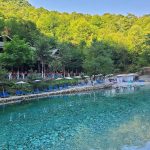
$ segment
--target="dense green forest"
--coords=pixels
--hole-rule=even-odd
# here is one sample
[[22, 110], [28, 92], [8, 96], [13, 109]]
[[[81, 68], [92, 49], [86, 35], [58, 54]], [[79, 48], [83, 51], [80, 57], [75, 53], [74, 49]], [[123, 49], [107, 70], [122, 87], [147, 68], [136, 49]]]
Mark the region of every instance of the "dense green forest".
[[[2, 67], [9, 69], [15, 68], [25, 69], [26, 65], [29, 68], [35, 68], [39, 71], [46, 69], [50, 71], [60, 71], [64, 70], [86, 72], [89, 74], [96, 74], [101, 73], [105, 74], [109, 73], [126, 72], [133, 72], [144, 66], [150, 66], [150, 15], [146, 15], [139, 17], [132, 14], [122, 15], [111, 14], [107, 13], [101, 16], [99, 15], [94, 15], [75, 13], [62, 13], [55, 11], [49, 11], [43, 8], [36, 8], [32, 6], [25, 0], [0, 0], [0, 35], [9, 35], [12, 39], [11, 43], [6, 43], [4, 51], [0, 53], [0, 63]], [[60, 49], [60, 59], [55, 59], [51, 57], [51, 49]]]

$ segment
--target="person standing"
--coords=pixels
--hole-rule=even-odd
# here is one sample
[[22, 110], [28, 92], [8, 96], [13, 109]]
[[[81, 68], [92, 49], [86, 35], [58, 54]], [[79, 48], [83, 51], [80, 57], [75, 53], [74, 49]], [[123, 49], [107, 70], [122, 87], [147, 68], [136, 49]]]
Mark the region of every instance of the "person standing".
[[8, 77], [10, 81], [12, 78], [12, 72], [9, 72], [9, 73]]

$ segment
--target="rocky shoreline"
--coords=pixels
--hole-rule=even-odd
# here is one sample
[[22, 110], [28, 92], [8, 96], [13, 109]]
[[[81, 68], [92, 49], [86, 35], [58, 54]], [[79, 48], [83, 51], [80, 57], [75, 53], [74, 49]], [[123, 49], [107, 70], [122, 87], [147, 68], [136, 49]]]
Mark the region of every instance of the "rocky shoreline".
[[24, 95], [20, 96], [13, 96], [6, 98], [0, 98], [0, 105], [5, 105], [19, 103], [17, 102], [29, 101], [35, 99], [43, 98], [57, 95], [68, 94], [83, 92], [95, 90], [104, 89], [112, 88], [113, 84], [114, 83], [106, 83], [98, 85], [91, 86], [93, 85], [88, 86], [78, 87], [70, 87], [72, 88], [57, 91], [49, 92], [44, 92], [37, 94]]
[[144, 82], [142, 83], [136, 82], [132, 83], [105, 83], [97, 85], [93, 85], [93, 86], [91, 85], [79, 87], [71, 87], [67, 89], [57, 91], [49, 92], [43, 92], [38, 94], [34, 94], [18, 96], [13, 96], [6, 98], [0, 98], [0, 106], [5, 105], [13, 104], [22, 102], [27, 101], [38, 99], [46, 98], [47, 97], [60, 95], [67, 94], [71, 94], [85, 92], [95, 90], [104, 89], [108, 89], [115, 88], [113, 89], [120, 88], [128, 87], [130, 86], [135, 87], [147, 85], [150, 85], [150, 82]]

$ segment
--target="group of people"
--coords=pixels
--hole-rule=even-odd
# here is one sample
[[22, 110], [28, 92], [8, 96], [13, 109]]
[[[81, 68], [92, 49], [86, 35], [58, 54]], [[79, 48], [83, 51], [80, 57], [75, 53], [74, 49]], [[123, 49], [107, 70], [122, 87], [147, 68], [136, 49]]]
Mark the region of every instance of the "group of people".
[[22, 73], [18, 72], [9, 72], [8, 75], [8, 79], [10, 80], [15, 79], [20, 80], [18, 79], [23, 79], [24, 81], [25, 77], [27, 77], [28, 73], [26, 72], [20, 72]]

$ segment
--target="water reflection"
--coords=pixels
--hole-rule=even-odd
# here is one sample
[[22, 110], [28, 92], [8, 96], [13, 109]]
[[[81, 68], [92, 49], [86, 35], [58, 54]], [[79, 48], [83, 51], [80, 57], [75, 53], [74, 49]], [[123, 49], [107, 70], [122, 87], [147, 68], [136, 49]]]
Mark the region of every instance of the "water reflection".
[[149, 110], [150, 102], [150, 96], [149, 89], [139, 89], [135, 87], [127, 87], [127, 88], [96, 91], [88, 93], [60, 96], [56, 96], [25, 104], [8, 107], [0, 111], [0, 118], [1, 122], [0, 127], [0, 149], [21, 149], [28, 149], [65, 150], [101, 150], [129, 150], [132, 148], [137, 148], [134, 150], [144, 150], [142, 148], [149, 146], [148, 141], [150, 141], [150, 108]]
[[104, 90], [103, 93], [104, 96], [114, 96], [118, 94], [125, 94], [134, 93], [136, 91], [140, 90], [141, 87], [137, 86], [138, 87], [134, 86], [127, 86], [123, 87], [118, 87], [107, 90]]
[[122, 148], [121, 150], [150, 150], [150, 142], [147, 142], [145, 145], [141, 146], [137, 147], [139, 146], [127, 146], [127, 145]]

